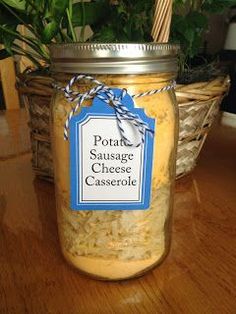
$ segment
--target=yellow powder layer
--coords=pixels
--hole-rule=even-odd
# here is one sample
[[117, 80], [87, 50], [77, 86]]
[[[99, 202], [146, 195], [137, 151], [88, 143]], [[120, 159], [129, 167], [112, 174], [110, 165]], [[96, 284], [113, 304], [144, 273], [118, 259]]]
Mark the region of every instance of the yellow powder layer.
[[132, 277], [149, 268], [154, 265], [160, 260], [160, 256], [154, 256], [151, 258], [143, 260], [131, 261], [124, 261], [112, 259], [107, 259], [95, 258], [91, 257], [75, 256], [71, 255], [68, 251], [63, 250], [63, 253], [66, 259], [74, 266], [87, 274], [91, 274], [101, 279], [117, 280]]

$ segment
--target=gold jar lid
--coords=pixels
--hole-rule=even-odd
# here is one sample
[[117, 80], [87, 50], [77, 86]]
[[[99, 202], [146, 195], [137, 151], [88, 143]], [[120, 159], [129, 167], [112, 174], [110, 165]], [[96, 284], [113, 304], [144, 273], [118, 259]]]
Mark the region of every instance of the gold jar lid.
[[66, 44], [53, 44], [49, 46], [52, 64], [50, 69], [54, 72], [77, 73], [102, 74], [140, 74], [162, 72], [177, 72], [178, 66], [177, 56], [179, 51], [179, 46], [170, 44], [144, 43], [139, 43], [135, 44], [131, 43], [123, 44], [107, 43], [70, 43]]

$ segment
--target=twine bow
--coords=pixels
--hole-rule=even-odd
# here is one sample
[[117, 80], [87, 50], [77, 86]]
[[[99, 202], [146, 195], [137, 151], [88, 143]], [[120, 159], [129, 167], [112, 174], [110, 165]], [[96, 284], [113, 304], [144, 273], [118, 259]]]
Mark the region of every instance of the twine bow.
[[[147, 123], [141, 120], [138, 115], [131, 112], [122, 102], [123, 99], [127, 93], [127, 89], [122, 89], [120, 96], [116, 96], [111, 88], [102, 83], [91, 76], [81, 74], [73, 77], [65, 88], [55, 84], [54, 85], [55, 88], [63, 92], [68, 102], [76, 103], [75, 107], [71, 110], [66, 120], [64, 127], [64, 139], [68, 141], [68, 136], [69, 122], [73, 116], [82, 105], [85, 100], [94, 99], [92, 98], [96, 97], [103, 101], [107, 104], [113, 106], [117, 121], [117, 123], [120, 133], [125, 145], [134, 147], [138, 147], [143, 144], [145, 140], [145, 136], [146, 132], [155, 133], [149, 127]], [[141, 139], [139, 143], [133, 144], [129, 138], [128, 138], [124, 129], [123, 124], [125, 121], [132, 124], [138, 131], [141, 135]], [[73, 91], [72, 86], [81, 79], [90, 81], [96, 85], [88, 91], [84, 93]], [[136, 98], [151, 95], [170, 90], [170, 89], [175, 88], [175, 84], [174, 80], [171, 84], [159, 89], [158, 89], [130, 96], [133, 98]]]

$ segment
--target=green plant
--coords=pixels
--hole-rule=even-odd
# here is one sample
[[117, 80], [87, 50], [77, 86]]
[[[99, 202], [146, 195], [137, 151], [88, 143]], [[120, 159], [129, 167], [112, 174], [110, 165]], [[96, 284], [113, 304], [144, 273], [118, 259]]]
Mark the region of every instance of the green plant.
[[[28, 57], [37, 67], [41, 67], [42, 60], [44, 64], [50, 64], [50, 58], [47, 47], [48, 44], [53, 43], [84, 41], [84, 30], [86, 25], [90, 25], [94, 32], [93, 36], [88, 39], [88, 41], [104, 42], [147, 42], [152, 41], [151, 33], [155, 0], [93, 0], [89, 2], [68, 0], [0, 0], [0, 43], [4, 44], [6, 51], [0, 52], [0, 58], [6, 57], [6, 52], [12, 55], [16, 54]], [[221, 13], [229, 7], [236, 4], [236, 0], [174, 0], [173, 13], [171, 28], [170, 39], [173, 42], [180, 42], [182, 49], [181, 61], [183, 66], [187, 60], [189, 60], [198, 54], [202, 45], [202, 36], [208, 25], [209, 16], [213, 13]], [[24, 25], [27, 30], [27, 34], [22, 34], [19, 30], [19, 25]], [[25, 49], [19, 44], [19, 40], [31, 48]], [[77, 28], [78, 26], [82, 27], [78, 36]]]
[[182, 54], [181, 61], [183, 67], [187, 62], [197, 55], [202, 47], [202, 41], [203, 33], [208, 29], [209, 18], [211, 14], [216, 13], [220, 14], [230, 7], [236, 4], [236, 0], [174, 0], [173, 5], [173, 11], [170, 37], [170, 41], [175, 42], [180, 42], [182, 50]]
[[[155, 0], [120, 0], [118, 3], [107, 0], [93, 0], [90, 2], [81, 1], [74, 4], [72, 0], [0, 0], [0, 42], [4, 45], [6, 50], [9, 55], [22, 55], [28, 57], [38, 68], [42, 62], [46, 64], [50, 63], [50, 59], [47, 47], [48, 44], [53, 43], [84, 41], [84, 30], [86, 25], [90, 25], [94, 31], [94, 35], [88, 41], [113, 42], [140, 42], [151, 41], [151, 31], [153, 16], [153, 9]], [[23, 24], [30, 35], [25, 35], [20, 32], [18, 26]], [[30, 47], [30, 50], [22, 48], [22, 45], [16, 42], [16, 38]], [[76, 29], [79, 25], [81, 28], [80, 36], [78, 37]], [[0, 57], [5, 57], [7, 53], [2, 51]]]
[[[108, 14], [110, 8], [108, 0], [99, 0], [99, 1], [72, 3], [72, 0], [0, 0], [0, 41], [4, 46], [9, 55], [23, 55], [30, 59], [37, 67], [41, 67], [41, 63], [48, 64], [50, 61], [47, 45], [53, 43], [83, 41], [84, 29], [87, 24], [94, 26]], [[24, 25], [28, 35], [23, 34], [19, 30], [19, 25]], [[77, 38], [76, 29], [80, 25], [82, 28], [79, 39]], [[25, 50], [19, 42], [26, 44], [30, 49]], [[2, 51], [1, 56], [6, 55]]]
[[148, 42], [152, 41], [151, 32], [153, 20], [154, 8], [155, 0], [119, 0], [116, 4], [110, 6], [110, 15], [106, 19], [106, 20], [96, 26], [96, 32], [91, 40], [95, 41], [104, 42]]

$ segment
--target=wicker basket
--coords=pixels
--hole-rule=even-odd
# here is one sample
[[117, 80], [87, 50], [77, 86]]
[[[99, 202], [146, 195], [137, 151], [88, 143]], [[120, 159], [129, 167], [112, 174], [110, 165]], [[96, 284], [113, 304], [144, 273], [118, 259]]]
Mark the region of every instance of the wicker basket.
[[225, 94], [229, 88], [229, 77], [217, 77], [217, 78], [208, 82], [202, 82], [185, 85], [178, 85], [176, 89], [176, 93], [179, 109], [179, 138], [178, 147], [176, 176], [179, 178], [192, 171], [196, 164], [196, 162], [209, 131], [212, 124], [219, 111], [220, 104]]
[[[187, 85], [178, 85], [176, 89], [176, 93], [179, 106], [180, 124], [177, 163], [177, 178], [187, 174], [195, 167], [197, 159], [212, 124], [219, 110], [219, 106], [224, 95], [228, 91], [229, 85], [229, 81], [228, 77], [219, 77], [209, 82], [204, 82]], [[50, 105], [51, 96], [53, 92], [52, 85], [53, 80], [49, 77], [39, 76], [25, 73], [18, 76], [18, 87], [20, 94], [23, 98], [24, 103], [29, 113], [29, 125], [31, 130], [32, 158], [33, 167], [35, 174], [47, 180], [53, 180], [53, 166], [50, 139], [50, 129], [49, 125]]]
[[53, 165], [50, 136], [50, 103], [53, 92], [52, 85], [53, 79], [46, 76], [40, 76], [24, 73], [17, 76], [17, 86], [21, 97], [29, 115], [29, 122], [32, 153], [32, 166], [35, 174], [49, 181], [53, 181]]

